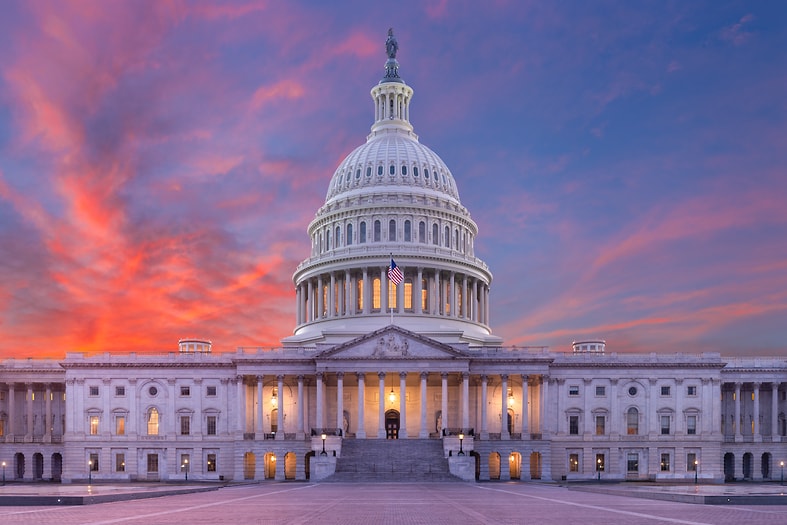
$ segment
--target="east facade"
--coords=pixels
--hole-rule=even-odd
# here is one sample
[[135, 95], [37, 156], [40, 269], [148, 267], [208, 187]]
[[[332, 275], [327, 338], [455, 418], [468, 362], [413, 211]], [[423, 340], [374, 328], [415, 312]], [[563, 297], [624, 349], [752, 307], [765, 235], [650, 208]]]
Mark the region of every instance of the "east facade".
[[[181, 339], [176, 351], [164, 354], [66, 354], [64, 360], [12, 359], [0, 362], [0, 461], [5, 479], [74, 481], [323, 479], [336, 473], [338, 464], [369, 445], [403, 440], [424, 464], [438, 454], [452, 474], [466, 480], [657, 480], [710, 482], [780, 479], [787, 456], [787, 360], [778, 358], [724, 358], [718, 354], [619, 354], [608, 352], [604, 341], [578, 341], [565, 352], [508, 346], [490, 328], [492, 270], [475, 254], [476, 223], [461, 202], [455, 176], [438, 155], [420, 142], [409, 119], [413, 90], [399, 75], [398, 42], [389, 30], [384, 77], [370, 90], [375, 115], [367, 140], [340, 163], [329, 182], [326, 199], [307, 228], [312, 252], [294, 271], [295, 328], [278, 349], [240, 348], [233, 352], [214, 352], [209, 340]], [[407, 477], [407, 470], [392, 471], [391, 477]]]

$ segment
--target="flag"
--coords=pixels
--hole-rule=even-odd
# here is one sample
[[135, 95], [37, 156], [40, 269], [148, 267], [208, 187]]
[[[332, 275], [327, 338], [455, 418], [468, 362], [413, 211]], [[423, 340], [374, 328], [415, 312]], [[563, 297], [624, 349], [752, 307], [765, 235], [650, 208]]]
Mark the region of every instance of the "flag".
[[388, 279], [396, 285], [400, 284], [404, 280], [404, 276], [401, 270], [396, 264], [392, 258], [391, 260], [391, 264], [389, 268], [387, 273]]

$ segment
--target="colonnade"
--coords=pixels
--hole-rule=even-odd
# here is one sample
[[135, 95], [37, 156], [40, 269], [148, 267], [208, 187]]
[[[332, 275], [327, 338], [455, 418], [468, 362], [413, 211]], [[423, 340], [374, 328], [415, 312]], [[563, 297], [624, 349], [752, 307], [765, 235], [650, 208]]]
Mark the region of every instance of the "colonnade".
[[[489, 325], [489, 284], [483, 280], [460, 272], [425, 269], [421, 267], [399, 267], [405, 275], [404, 284], [390, 288], [387, 276], [388, 266], [376, 267], [367, 267], [360, 270], [337, 270], [299, 282], [296, 289], [296, 314], [298, 326], [323, 319], [360, 316], [376, 313], [410, 313], [463, 319]], [[389, 289], [397, 296], [389, 299]]]
[[[5, 400], [0, 403], [0, 412], [5, 412], [5, 416], [0, 422], [0, 438], [19, 440], [24, 442], [43, 441], [51, 441], [53, 434], [58, 439], [65, 431], [62, 418], [53, 418], [53, 403], [55, 391], [62, 396], [62, 390], [56, 388], [60, 383], [45, 382], [41, 383], [27, 381], [22, 383], [12, 382], [0, 383], [0, 392], [4, 393]], [[34, 409], [35, 394], [43, 395], [44, 407], [44, 415]]]
[[[746, 383], [738, 381], [739, 382], [725, 382], [722, 389], [726, 392], [733, 393], [734, 408], [731, 421], [722, 421], [722, 430], [726, 436], [734, 436], [734, 441], [738, 442], [748, 440], [759, 442], [765, 440], [778, 441], [784, 433], [779, 423], [783, 421], [784, 415], [780, 421], [779, 412], [779, 392], [782, 383], [774, 381], [769, 383], [759, 381]], [[763, 390], [770, 391], [770, 407], [763, 407], [761, 401], [761, 394]], [[762, 416], [769, 412], [770, 428], [763, 434]], [[742, 392], [751, 393], [742, 403]], [[750, 416], [747, 422], [743, 416], [744, 411]], [[750, 385], [748, 389], [743, 389], [743, 385]], [[764, 383], [770, 386], [764, 387]]]

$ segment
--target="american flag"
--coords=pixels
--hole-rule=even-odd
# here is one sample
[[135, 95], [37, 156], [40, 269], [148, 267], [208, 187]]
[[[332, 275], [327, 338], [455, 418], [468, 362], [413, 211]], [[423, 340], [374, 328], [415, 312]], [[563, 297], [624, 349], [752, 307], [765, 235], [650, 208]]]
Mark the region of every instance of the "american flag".
[[391, 260], [391, 264], [389, 268], [387, 273], [388, 279], [396, 285], [400, 284], [404, 280], [404, 276], [401, 270], [396, 264], [392, 258]]

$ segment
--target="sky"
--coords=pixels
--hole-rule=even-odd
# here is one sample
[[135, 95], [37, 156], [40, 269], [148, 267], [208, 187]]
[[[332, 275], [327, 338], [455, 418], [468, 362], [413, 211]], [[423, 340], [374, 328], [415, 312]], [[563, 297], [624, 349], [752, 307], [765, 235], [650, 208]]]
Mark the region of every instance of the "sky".
[[544, 345], [567, 352], [573, 340], [605, 338], [608, 352], [719, 353], [726, 356], [786, 356], [787, 346], [787, 3], [780, 1], [397, 1], [81, 1], [7, 0], [0, 23], [0, 358], [63, 357], [66, 352], [176, 351], [178, 338], [208, 338], [219, 352], [242, 346], [275, 346], [295, 328], [293, 270], [310, 252], [306, 227], [323, 201], [334, 169], [368, 134], [374, 115], [369, 91], [384, 74], [386, 32], [392, 26], [399, 42], [400, 75], [414, 90], [410, 119], [422, 142], [440, 155], [452, 171], [463, 202], [480, 228], [475, 253], [492, 269], [491, 326], [507, 345]]

